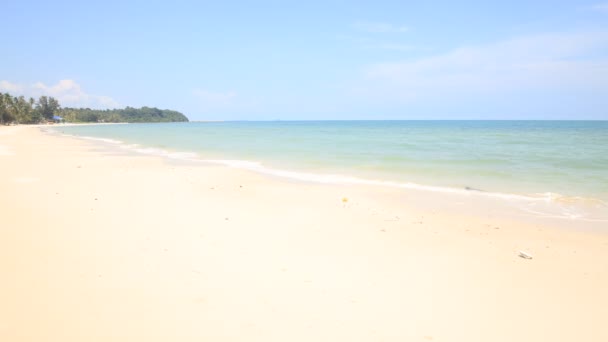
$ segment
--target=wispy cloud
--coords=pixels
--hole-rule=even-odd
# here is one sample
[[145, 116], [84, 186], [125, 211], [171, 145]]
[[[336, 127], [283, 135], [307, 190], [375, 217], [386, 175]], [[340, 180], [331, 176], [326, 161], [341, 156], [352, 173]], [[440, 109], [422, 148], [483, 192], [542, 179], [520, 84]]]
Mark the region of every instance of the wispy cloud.
[[375, 64], [365, 69], [366, 81], [371, 84], [368, 88], [394, 94], [404, 99], [438, 97], [447, 94], [483, 94], [500, 91], [523, 91], [533, 89], [566, 89], [583, 88], [591, 90], [603, 89], [608, 91], [608, 56], [600, 52], [608, 43], [608, 32], [593, 32], [589, 33], [549, 34], [521, 37], [486, 45], [459, 48], [444, 54], [413, 60]]
[[367, 36], [359, 36], [340, 34], [335, 36], [336, 39], [340, 41], [355, 45], [358, 48], [364, 49], [381, 50], [404, 51], [427, 50], [428, 48], [421, 46], [394, 41], [385, 40], [380, 38], [371, 38]]
[[592, 6], [591, 5], [591, 9], [602, 12], [608, 13], [608, 2], [604, 3], [599, 3]]
[[365, 48], [372, 49], [378, 49], [398, 51], [406, 51], [421, 50], [421, 47], [409, 44], [394, 43], [388, 42], [380, 42], [376, 43], [370, 43], [362, 46]]
[[37, 82], [30, 85], [26, 85], [5, 81], [0, 81], [0, 90], [8, 92], [14, 95], [23, 95], [29, 97], [38, 97], [44, 95], [54, 97], [58, 99], [62, 106], [67, 107], [81, 107], [98, 108], [102, 109], [119, 107], [119, 104], [113, 99], [107, 96], [90, 94], [84, 91], [78, 83], [72, 80], [60, 80], [57, 84], [51, 85], [47, 85], [41, 82]]
[[21, 93], [23, 89], [21, 88], [23, 87], [18, 84], [12, 83], [8, 81], [4, 80], [0, 81], [0, 91], [7, 92], [8, 92], [14, 95], [16, 93]]
[[409, 31], [409, 28], [406, 26], [398, 25], [394, 25], [389, 23], [381, 22], [365, 22], [361, 21], [363, 22], [358, 22], [354, 24], [355, 29], [365, 32], [374, 33], [403, 33]]
[[399, 41], [405, 36], [398, 34], [410, 31], [407, 26], [399, 25], [383, 22], [378, 22], [358, 21], [353, 26], [356, 32], [352, 34], [341, 34], [336, 36], [337, 39], [353, 43], [360, 48], [364, 49], [402, 51], [409, 51], [421, 49], [419, 47]]

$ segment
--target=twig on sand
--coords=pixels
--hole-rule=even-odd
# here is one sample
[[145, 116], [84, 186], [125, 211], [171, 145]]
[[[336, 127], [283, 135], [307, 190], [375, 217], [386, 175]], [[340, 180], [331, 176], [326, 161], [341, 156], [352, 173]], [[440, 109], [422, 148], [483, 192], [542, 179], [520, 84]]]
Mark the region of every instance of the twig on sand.
[[534, 258], [528, 253], [524, 251], [519, 251], [519, 252], [518, 256], [524, 259], [528, 259], [529, 260]]

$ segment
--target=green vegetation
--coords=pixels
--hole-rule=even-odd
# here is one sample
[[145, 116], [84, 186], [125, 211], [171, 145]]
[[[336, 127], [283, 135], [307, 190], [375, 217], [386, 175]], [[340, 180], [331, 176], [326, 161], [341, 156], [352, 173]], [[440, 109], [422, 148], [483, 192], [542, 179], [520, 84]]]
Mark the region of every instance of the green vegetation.
[[54, 121], [54, 116], [59, 116], [66, 122], [84, 123], [97, 122], [127, 122], [132, 123], [155, 122], [187, 122], [188, 118], [181, 113], [176, 111], [146, 107], [138, 108], [127, 107], [123, 109], [118, 109], [98, 110], [86, 108], [62, 108], [57, 100], [53, 97], [41, 96], [37, 101], [32, 98], [27, 99], [23, 96], [15, 97], [7, 93], [0, 93], [0, 124], [33, 124]]
[[86, 108], [64, 108], [59, 110], [57, 115], [61, 116], [66, 122], [127, 122], [132, 123], [155, 122], [187, 122], [188, 120], [182, 113], [170, 110], [163, 110], [156, 108], [144, 107], [138, 108], [127, 107], [123, 109], [97, 110]]
[[59, 108], [59, 104], [55, 98], [43, 96], [36, 101], [32, 98], [26, 99], [24, 96], [14, 97], [7, 93], [0, 93], [0, 124], [8, 124], [12, 123], [31, 124], [42, 122], [46, 120], [52, 120], [54, 114]]

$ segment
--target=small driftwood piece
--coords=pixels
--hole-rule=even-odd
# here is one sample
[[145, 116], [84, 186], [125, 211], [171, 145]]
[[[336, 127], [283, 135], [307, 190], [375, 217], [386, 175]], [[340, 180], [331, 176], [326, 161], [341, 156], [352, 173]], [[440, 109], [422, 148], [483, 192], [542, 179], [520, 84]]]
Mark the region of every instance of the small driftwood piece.
[[528, 253], [524, 251], [519, 251], [518, 256], [524, 259], [528, 259], [529, 260], [533, 259], [532, 255], [531, 255]]

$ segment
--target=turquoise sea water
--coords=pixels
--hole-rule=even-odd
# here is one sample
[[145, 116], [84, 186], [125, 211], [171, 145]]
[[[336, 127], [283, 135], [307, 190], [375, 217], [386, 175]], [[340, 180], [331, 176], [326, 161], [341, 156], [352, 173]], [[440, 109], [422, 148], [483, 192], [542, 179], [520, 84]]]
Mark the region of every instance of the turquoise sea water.
[[474, 189], [490, 193], [519, 195], [537, 197], [548, 196], [581, 197], [602, 202], [608, 201], [608, 121], [318, 121], [280, 122], [217, 122], [113, 125], [54, 127], [56, 131], [66, 134], [115, 140], [141, 152], [165, 154], [192, 159], [207, 160], [299, 179], [327, 182], [370, 181], [425, 186], [435, 189]]

